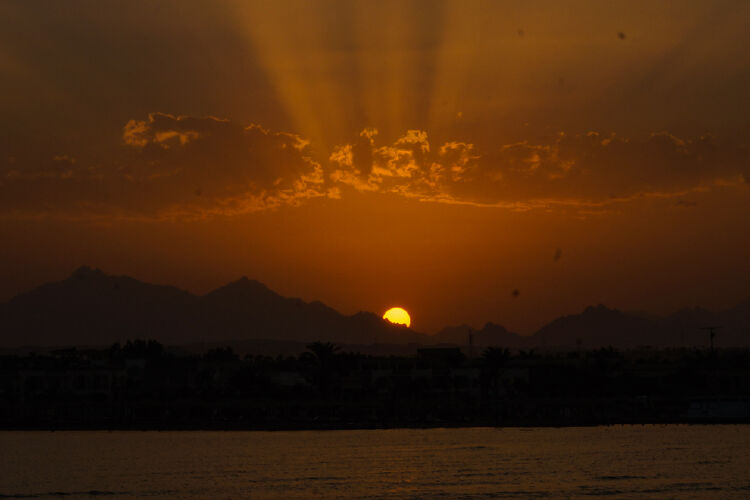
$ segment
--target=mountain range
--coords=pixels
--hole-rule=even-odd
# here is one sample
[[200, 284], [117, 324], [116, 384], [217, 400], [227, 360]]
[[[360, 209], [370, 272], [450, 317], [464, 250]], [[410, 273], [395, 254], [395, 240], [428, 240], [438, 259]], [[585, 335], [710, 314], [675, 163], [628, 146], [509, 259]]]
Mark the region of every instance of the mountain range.
[[709, 342], [707, 326], [722, 326], [716, 332], [716, 346], [750, 346], [750, 300], [725, 311], [709, 311], [698, 307], [683, 309], [665, 317], [641, 313], [626, 312], [599, 305], [586, 308], [583, 312], [555, 319], [530, 336], [521, 336], [493, 323], [488, 323], [478, 330], [465, 325], [449, 327], [432, 336], [389, 323], [374, 313], [362, 312], [346, 316], [320, 302], [283, 297], [261, 283], [244, 277], [204, 295], [195, 295], [175, 287], [150, 284], [125, 276], [113, 276], [83, 265], [63, 281], [43, 285], [0, 304], [0, 347], [88, 345], [104, 345], [135, 338], [152, 338], [168, 344], [215, 343], [225, 341], [267, 341], [291, 344], [322, 340], [348, 345], [444, 344], [449, 345], [467, 345], [470, 334], [476, 347], [500, 346], [516, 349], [545, 348], [553, 349], [592, 348], [607, 346], [626, 348], [647, 345], [658, 347], [707, 347]]

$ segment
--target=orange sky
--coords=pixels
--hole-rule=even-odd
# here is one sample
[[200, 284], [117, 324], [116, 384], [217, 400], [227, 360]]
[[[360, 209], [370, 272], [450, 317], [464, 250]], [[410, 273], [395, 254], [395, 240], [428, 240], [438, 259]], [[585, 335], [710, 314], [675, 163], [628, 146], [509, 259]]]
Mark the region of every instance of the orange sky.
[[750, 5], [745, 2], [534, 2], [449, 2], [427, 1], [341, 2], [74, 2], [37, 7], [21, 1], [0, 4], [0, 277], [0, 300], [52, 279], [61, 279], [81, 263], [201, 293], [245, 274], [284, 294], [323, 301], [345, 313], [403, 305], [411, 314], [414, 328], [430, 332], [448, 324], [496, 322], [526, 334], [556, 316], [601, 302], [614, 307], [662, 312], [689, 305], [724, 307], [750, 298], [750, 189], [750, 89]]

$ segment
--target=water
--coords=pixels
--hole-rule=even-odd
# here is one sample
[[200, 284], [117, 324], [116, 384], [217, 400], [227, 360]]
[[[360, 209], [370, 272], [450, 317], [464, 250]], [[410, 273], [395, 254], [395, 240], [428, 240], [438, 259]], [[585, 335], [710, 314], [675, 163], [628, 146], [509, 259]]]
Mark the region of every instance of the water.
[[0, 497], [70, 497], [283, 498], [481, 498], [578, 497], [607, 495], [622, 498], [664, 496], [686, 498], [747, 498], [750, 494], [750, 426], [701, 426], [667, 425], [578, 428], [540, 428], [255, 432], [0, 432]]

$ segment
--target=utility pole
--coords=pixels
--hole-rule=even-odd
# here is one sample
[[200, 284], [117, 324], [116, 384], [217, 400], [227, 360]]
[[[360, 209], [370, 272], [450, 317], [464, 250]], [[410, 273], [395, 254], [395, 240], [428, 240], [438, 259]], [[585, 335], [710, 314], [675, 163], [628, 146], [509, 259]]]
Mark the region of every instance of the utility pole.
[[473, 357], [473, 343], [474, 339], [473, 330], [472, 328], [469, 328], [468, 332], [469, 352], [469, 358], [472, 359]]
[[724, 328], [721, 326], [707, 326], [709, 327], [704, 327], [700, 329], [703, 330], [709, 331], [710, 345], [710, 350], [713, 355], [714, 351], [714, 340], [716, 335], [715, 330], [722, 328]]

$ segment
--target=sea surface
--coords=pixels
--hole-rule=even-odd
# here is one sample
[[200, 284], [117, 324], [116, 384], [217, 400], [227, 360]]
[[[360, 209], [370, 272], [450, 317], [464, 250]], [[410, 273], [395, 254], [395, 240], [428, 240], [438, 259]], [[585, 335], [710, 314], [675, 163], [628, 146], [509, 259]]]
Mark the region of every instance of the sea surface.
[[610, 496], [617, 498], [750, 498], [750, 426], [647, 425], [576, 428], [472, 428], [460, 429], [246, 432], [0, 432], [0, 498], [102, 498], [162, 497], [169, 498], [526, 498]]

